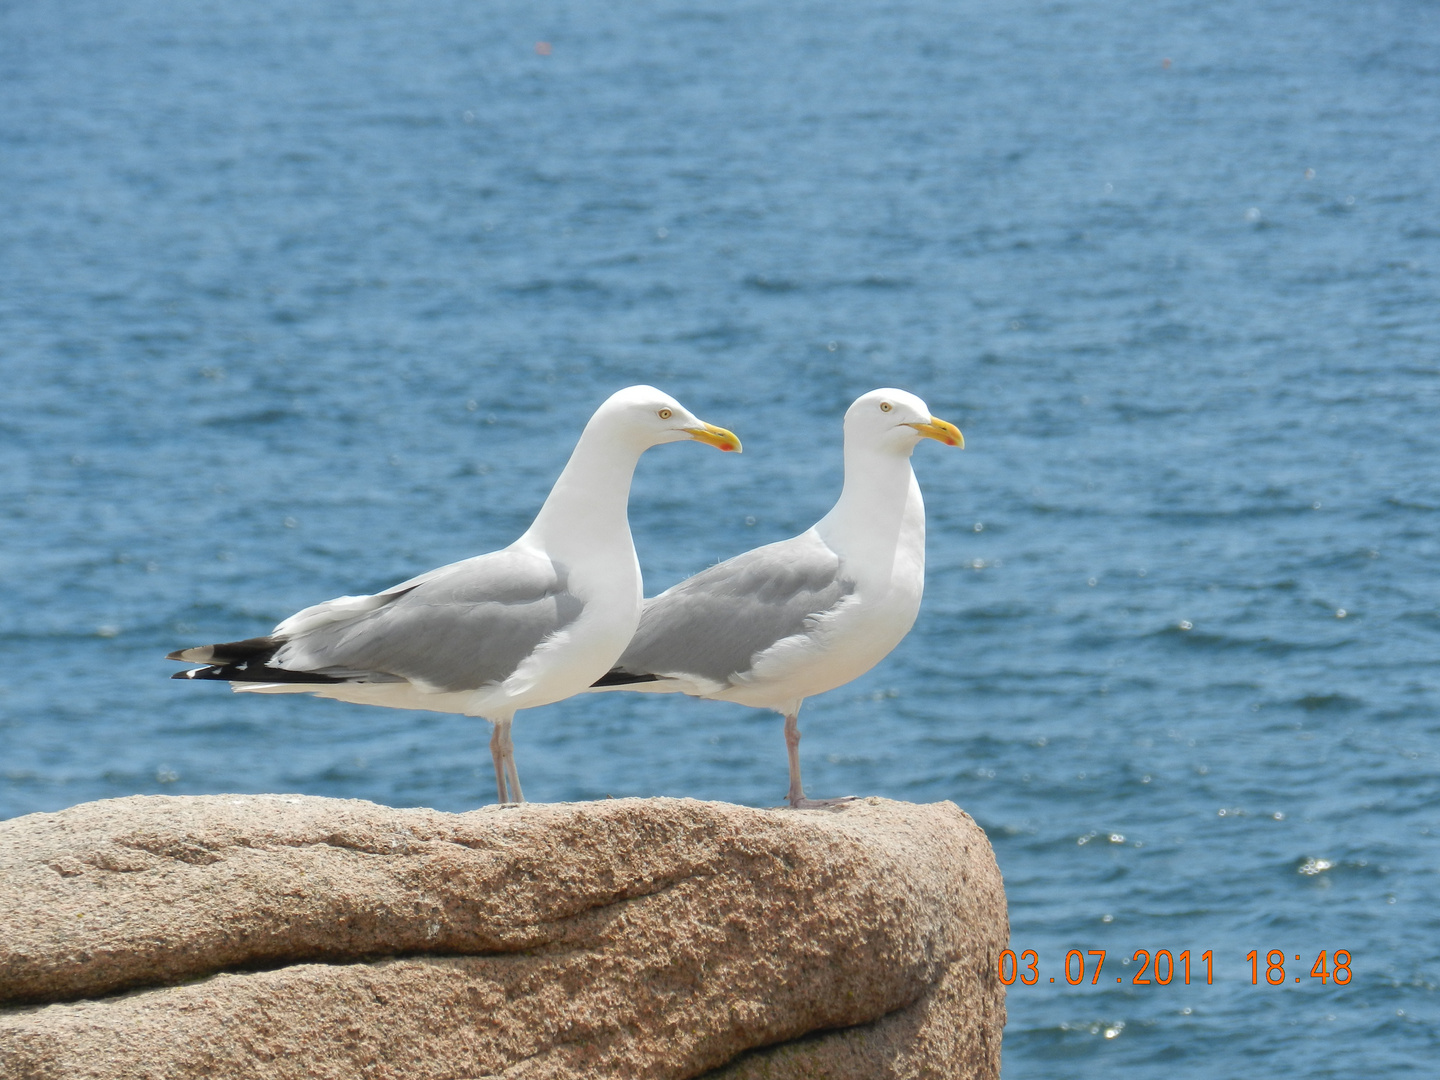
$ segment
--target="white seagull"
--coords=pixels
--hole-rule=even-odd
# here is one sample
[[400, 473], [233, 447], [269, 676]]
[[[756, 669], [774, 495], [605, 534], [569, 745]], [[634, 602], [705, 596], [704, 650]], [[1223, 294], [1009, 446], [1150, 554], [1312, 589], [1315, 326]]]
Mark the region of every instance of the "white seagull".
[[872, 668], [902, 640], [917, 618], [924, 584], [925, 508], [909, 459], [922, 437], [964, 448], [963, 435], [954, 425], [932, 416], [924, 400], [903, 390], [884, 388], [867, 393], [853, 403], [844, 417], [844, 484], [838, 503], [814, 526], [799, 536], [758, 548], [706, 569], [646, 602], [636, 635], [614, 668], [593, 689], [680, 693], [774, 710], [784, 715], [789, 764], [789, 805], [798, 808], [825, 806], [842, 800], [807, 800], [801, 781], [798, 714], [804, 699], [843, 685]]
[[344, 596], [307, 608], [284, 620], [266, 637], [178, 650], [167, 658], [210, 666], [177, 673], [175, 678], [229, 681], [237, 691], [306, 693], [349, 702], [483, 717], [494, 725], [490, 744], [500, 803], [524, 801], [513, 756], [511, 725], [516, 711], [562, 700], [586, 689], [613, 666], [635, 632], [643, 604], [643, 584], [627, 518], [628, 495], [639, 456], [651, 446], [689, 439], [737, 453], [742, 445], [732, 432], [701, 421], [672, 397], [643, 384], [615, 392], [590, 418], [571, 456], [530, 528], [509, 547], [435, 569], [371, 596]]

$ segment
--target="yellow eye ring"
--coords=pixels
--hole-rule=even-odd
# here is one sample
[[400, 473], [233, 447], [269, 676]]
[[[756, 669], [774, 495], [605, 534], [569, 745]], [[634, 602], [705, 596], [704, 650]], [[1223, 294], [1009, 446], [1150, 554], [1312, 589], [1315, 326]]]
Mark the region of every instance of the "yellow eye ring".
[[892, 405], [888, 402], [881, 402], [880, 407], [881, 411], [889, 413], [892, 409]]
[[659, 417], [663, 420], [667, 420], [671, 418], [673, 414], [671, 409], [667, 408], [661, 408], [658, 413]]

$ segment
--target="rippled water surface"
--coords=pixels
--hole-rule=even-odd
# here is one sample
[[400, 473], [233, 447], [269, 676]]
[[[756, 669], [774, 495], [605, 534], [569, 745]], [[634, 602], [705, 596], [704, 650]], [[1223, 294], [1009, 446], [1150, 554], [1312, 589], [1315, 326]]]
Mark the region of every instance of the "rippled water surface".
[[[1440, 599], [1440, 296], [1440, 10], [1427, 3], [956, 3], [315, 3], [0, 2], [0, 638], [0, 817], [139, 792], [296, 791], [461, 811], [493, 797], [483, 723], [170, 682], [169, 648], [259, 634], [296, 608], [503, 545], [523, 530], [593, 406], [620, 385], [652, 381], [746, 440], [744, 457], [666, 446], [643, 459], [630, 511], [649, 590], [813, 523], [839, 491], [839, 419], [850, 398], [877, 385], [911, 388], [968, 435], [963, 455], [928, 442], [915, 453], [930, 521], [928, 592], [916, 630], [875, 672], [806, 705], [804, 754], [811, 792], [957, 801], [986, 827], [1006, 877], [1015, 951], [1036, 950], [1040, 981], [1009, 992], [1005, 1077], [1432, 1076], [1439, 1057]], [[662, 794], [775, 805], [786, 790], [780, 719], [738, 706], [614, 693], [522, 714], [515, 735], [527, 795], [547, 801]], [[1134, 985], [1134, 950], [1192, 951], [1193, 985]], [[1099, 985], [1067, 986], [1061, 967], [1067, 950], [1108, 950]], [[1285, 985], [1250, 985], [1249, 951], [1286, 953]], [[1309, 977], [1317, 953], [1350, 953], [1348, 986]]]

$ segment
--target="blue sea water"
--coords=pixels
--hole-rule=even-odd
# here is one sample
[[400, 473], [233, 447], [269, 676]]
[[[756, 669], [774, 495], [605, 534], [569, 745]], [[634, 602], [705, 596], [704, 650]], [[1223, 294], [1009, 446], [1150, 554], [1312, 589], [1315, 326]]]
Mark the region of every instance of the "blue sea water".
[[[802, 720], [808, 789], [959, 803], [987, 829], [1007, 883], [1014, 950], [1037, 952], [1039, 983], [1009, 990], [1004, 1077], [1430, 1077], [1440, 1064], [1440, 589], [1440, 9], [1430, 3], [1126, 2], [547, 3], [7, 1], [0, 15], [0, 818], [131, 793], [302, 792], [462, 811], [494, 797], [484, 724], [458, 717], [247, 695], [169, 681], [168, 649], [259, 634], [297, 608], [504, 545], [524, 529], [593, 406], [621, 385], [652, 381], [746, 441], [740, 459], [688, 445], [651, 451], [638, 471], [630, 515], [650, 593], [731, 554], [803, 530], [839, 492], [839, 419], [852, 397], [882, 384], [910, 388], [967, 433], [963, 454], [927, 442], [914, 455], [930, 514], [928, 593], [915, 631], [880, 668], [806, 705]], [[539, 801], [670, 794], [775, 806], [786, 790], [779, 718], [737, 706], [611, 693], [521, 714], [515, 736], [526, 793]], [[1191, 950], [1193, 985], [1134, 984], [1139, 950]], [[1099, 984], [1067, 985], [1062, 966], [1068, 950], [1108, 950]], [[1350, 953], [1349, 984], [1309, 977], [1319, 951]], [[1284, 985], [1265, 984], [1270, 949], [1285, 953]]]

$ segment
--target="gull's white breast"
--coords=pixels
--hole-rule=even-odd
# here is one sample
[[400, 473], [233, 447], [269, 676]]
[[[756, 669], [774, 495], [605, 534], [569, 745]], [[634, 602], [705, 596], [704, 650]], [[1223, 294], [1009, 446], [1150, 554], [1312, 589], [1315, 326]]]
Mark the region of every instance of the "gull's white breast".
[[556, 702], [585, 691], [617, 661], [637, 629], [643, 602], [643, 588], [638, 559], [627, 535], [626, 552], [588, 560], [596, 565], [572, 565], [569, 588], [586, 604], [577, 620], [545, 641], [499, 686], [475, 691], [475, 714], [483, 716], [497, 707], [518, 710]]

